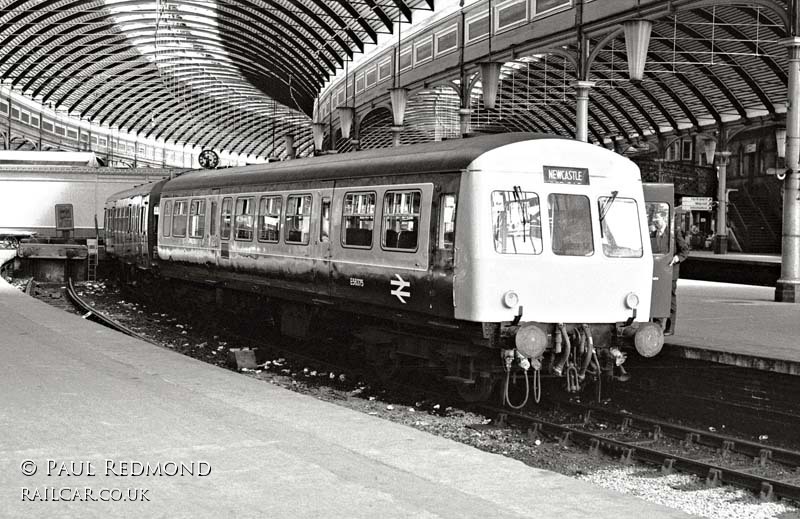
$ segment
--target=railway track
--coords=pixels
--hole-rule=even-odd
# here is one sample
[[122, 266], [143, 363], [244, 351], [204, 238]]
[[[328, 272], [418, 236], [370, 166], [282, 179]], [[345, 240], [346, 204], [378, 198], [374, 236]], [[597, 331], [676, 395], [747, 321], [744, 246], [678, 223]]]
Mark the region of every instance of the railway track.
[[[128, 327], [113, 319], [96, 309], [81, 298], [78, 294], [70, 278], [63, 292], [66, 297], [55, 297], [51, 294], [48, 303], [61, 308], [66, 311], [71, 310], [76, 310], [84, 319], [88, 319], [125, 334], [152, 344], [159, 345], [159, 343], [134, 331]], [[25, 286], [24, 293], [34, 297], [38, 295], [37, 285], [32, 278]]]
[[146, 342], [157, 345], [161, 345], [160, 344], [136, 332], [115, 320], [100, 312], [86, 302], [80, 297], [75, 289], [71, 278], [69, 278], [66, 288], [66, 293], [68, 297], [77, 308], [81, 310], [85, 319], [90, 319], [112, 329]]
[[662, 467], [663, 472], [677, 471], [691, 473], [704, 478], [709, 486], [724, 484], [753, 491], [763, 499], [784, 498], [800, 502], [800, 452], [762, 444], [640, 416], [605, 410], [592, 405], [561, 402], [573, 411], [567, 421], [549, 421], [525, 412], [512, 412], [504, 408], [486, 405], [475, 406], [475, 410], [489, 416], [495, 417], [494, 421], [498, 426], [513, 425], [526, 429], [532, 439], [542, 434], [554, 438], [563, 443], [583, 445], [593, 454], [605, 453], [616, 457], [624, 463], [637, 461]]

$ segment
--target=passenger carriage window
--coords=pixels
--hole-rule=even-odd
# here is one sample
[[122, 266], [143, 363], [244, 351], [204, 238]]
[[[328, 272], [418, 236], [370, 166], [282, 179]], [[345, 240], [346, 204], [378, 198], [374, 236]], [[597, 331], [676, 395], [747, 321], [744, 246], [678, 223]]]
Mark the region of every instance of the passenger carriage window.
[[287, 203], [285, 219], [285, 243], [308, 244], [310, 232], [310, 219], [312, 199], [311, 195], [290, 195], [287, 199]]
[[231, 223], [233, 199], [231, 198], [224, 198], [222, 202], [221, 215], [221, 219], [220, 228], [221, 238], [226, 240], [230, 238], [231, 228]]
[[327, 197], [322, 198], [320, 216], [320, 242], [322, 243], [329, 242], [330, 234], [330, 217], [331, 199]]
[[417, 249], [419, 225], [421, 192], [417, 191], [393, 191], [385, 193], [383, 208], [383, 223], [382, 246], [388, 249], [412, 251]]
[[453, 250], [454, 246], [455, 216], [456, 218], [456, 195], [452, 194], [443, 194], [440, 198], [439, 212], [440, 210], [438, 249]]
[[343, 227], [342, 245], [352, 247], [371, 248], [373, 239], [373, 234], [376, 199], [376, 193], [372, 192], [362, 193], [346, 193], [344, 198], [343, 215]]
[[259, 209], [258, 214], [259, 224], [258, 237], [259, 241], [270, 242], [278, 242], [280, 233], [280, 222], [282, 203], [282, 196], [261, 196], [259, 203]]
[[236, 205], [235, 230], [235, 239], [242, 241], [252, 241], [254, 232], [254, 198], [248, 197], [246, 198], [236, 198]]
[[211, 202], [210, 213], [209, 218], [210, 226], [209, 235], [214, 236], [216, 232], [216, 224], [217, 204], [216, 200]]
[[552, 243], [552, 250], [556, 255], [573, 256], [591, 256], [594, 252], [593, 244], [590, 205], [589, 199], [582, 195], [558, 194], [550, 194], [548, 198], [549, 212], [549, 221]]
[[510, 191], [493, 191], [492, 196], [492, 211], [493, 233], [495, 251], [504, 254], [540, 254], [543, 249], [541, 223], [541, 212], [539, 195], [535, 193], [522, 191], [518, 186]]
[[162, 232], [163, 236], [167, 237], [170, 236], [170, 232], [172, 223], [172, 200], [167, 200], [164, 204], [164, 212]]
[[628, 258], [638, 258], [643, 256], [643, 248], [637, 204], [635, 200], [627, 198], [599, 197], [598, 202], [598, 212], [600, 220], [601, 240], [604, 255], [609, 257]]
[[202, 238], [203, 236], [205, 224], [205, 200], [192, 200], [190, 210], [189, 235], [193, 238]]
[[187, 221], [188, 217], [187, 204], [186, 200], [174, 201], [172, 225], [172, 235], [175, 237], [182, 237], [186, 236]]

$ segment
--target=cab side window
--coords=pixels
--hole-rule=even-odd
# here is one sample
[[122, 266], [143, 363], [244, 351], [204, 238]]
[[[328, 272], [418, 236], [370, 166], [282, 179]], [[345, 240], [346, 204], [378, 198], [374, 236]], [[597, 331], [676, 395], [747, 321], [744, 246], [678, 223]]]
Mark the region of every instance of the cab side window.
[[164, 204], [164, 212], [162, 232], [163, 236], [167, 237], [170, 236], [171, 227], [172, 223], [172, 200], [167, 200]]
[[444, 194], [440, 196], [439, 212], [440, 210], [438, 249], [453, 250], [454, 246], [455, 232], [456, 204], [456, 194]]

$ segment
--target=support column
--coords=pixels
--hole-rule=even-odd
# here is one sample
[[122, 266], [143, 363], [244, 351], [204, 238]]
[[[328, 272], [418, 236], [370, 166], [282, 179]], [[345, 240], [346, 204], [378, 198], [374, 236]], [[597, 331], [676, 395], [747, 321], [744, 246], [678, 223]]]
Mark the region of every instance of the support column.
[[287, 156], [287, 160], [291, 160], [296, 158], [295, 139], [293, 134], [286, 134], [284, 137], [285, 147]]
[[776, 285], [775, 300], [779, 302], [800, 303], [800, 202], [797, 197], [800, 192], [800, 143], [800, 37], [794, 37], [781, 41], [788, 49], [788, 98], [786, 120], [786, 144], [785, 163], [788, 171], [784, 180], [781, 274]]
[[715, 152], [717, 158], [718, 186], [717, 196], [718, 202], [716, 228], [716, 234], [714, 242], [714, 254], [727, 254], [727, 188], [726, 184], [727, 176], [727, 166], [729, 162], [731, 153], [730, 151]]
[[471, 120], [471, 110], [468, 108], [459, 108], [459, 115], [460, 129], [462, 138], [468, 134]]
[[596, 82], [586, 81], [575, 81], [572, 86], [576, 89], [576, 99], [577, 103], [576, 112], [576, 139], [584, 142], [588, 142], [588, 112], [589, 92]]
[[393, 136], [393, 146], [396, 147], [400, 146], [400, 140], [401, 134], [403, 130], [403, 126], [399, 126], [393, 125], [391, 129]]

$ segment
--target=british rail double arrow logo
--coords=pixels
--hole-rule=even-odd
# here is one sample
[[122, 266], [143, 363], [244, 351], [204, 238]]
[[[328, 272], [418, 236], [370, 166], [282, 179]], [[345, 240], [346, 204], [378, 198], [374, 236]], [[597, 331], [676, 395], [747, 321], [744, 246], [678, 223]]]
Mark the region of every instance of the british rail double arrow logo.
[[396, 279], [390, 280], [390, 285], [398, 287], [390, 291], [390, 294], [398, 298], [402, 304], [406, 304], [405, 297], [410, 298], [411, 295], [410, 290], [406, 291], [405, 289], [410, 288], [410, 282], [405, 281], [399, 274], [395, 274]]

